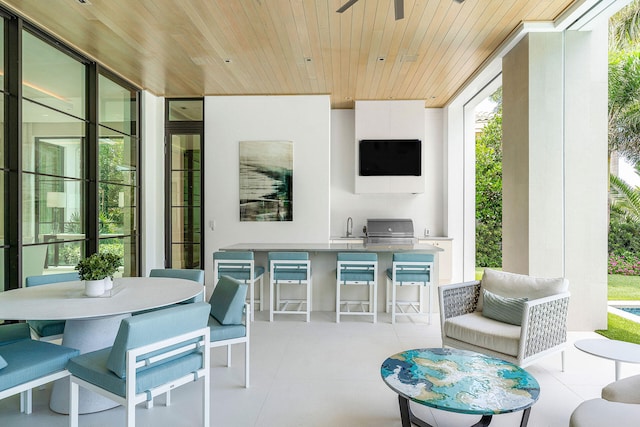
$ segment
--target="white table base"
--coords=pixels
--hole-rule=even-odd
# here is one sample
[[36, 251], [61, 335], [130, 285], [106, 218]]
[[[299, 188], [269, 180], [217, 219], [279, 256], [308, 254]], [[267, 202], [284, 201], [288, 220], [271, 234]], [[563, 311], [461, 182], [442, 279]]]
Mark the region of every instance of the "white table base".
[[[62, 344], [69, 347], [78, 349], [82, 354], [108, 347], [112, 345], [117, 334], [121, 320], [131, 316], [130, 313], [112, 316], [83, 319], [74, 319], [66, 321]], [[98, 412], [118, 406], [115, 402], [96, 393], [80, 388], [79, 399], [79, 414]], [[69, 414], [69, 377], [54, 382], [50, 402], [50, 408], [56, 413]]]

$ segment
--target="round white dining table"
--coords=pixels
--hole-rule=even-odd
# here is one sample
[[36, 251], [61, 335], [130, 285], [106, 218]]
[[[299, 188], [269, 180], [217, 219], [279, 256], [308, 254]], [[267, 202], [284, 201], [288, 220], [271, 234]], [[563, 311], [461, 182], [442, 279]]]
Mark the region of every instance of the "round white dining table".
[[[136, 312], [167, 306], [195, 297], [203, 292], [204, 287], [196, 282], [182, 279], [158, 277], [115, 278], [113, 288], [100, 297], [87, 297], [84, 292], [84, 283], [80, 281], [54, 283], [41, 286], [21, 288], [0, 293], [0, 318], [8, 320], [66, 320], [62, 344], [85, 353], [111, 346], [117, 333], [121, 320]], [[81, 414], [101, 411], [117, 406], [114, 401], [87, 390], [81, 390], [79, 408]], [[67, 414], [69, 410], [69, 379], [65, 378], [55, 382], [51, 393], [50, 408], [57, 413]]]

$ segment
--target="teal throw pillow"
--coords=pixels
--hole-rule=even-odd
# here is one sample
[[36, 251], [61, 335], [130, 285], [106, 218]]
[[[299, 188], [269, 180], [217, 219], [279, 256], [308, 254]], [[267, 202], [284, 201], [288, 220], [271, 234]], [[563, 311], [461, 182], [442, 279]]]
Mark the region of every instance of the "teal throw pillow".
[[512, 298], [504, 297], [483, 289], [483, 296], [484, 302], [482, 316], [506, 323], [519, 326], [521, 325], [522, 315], [524, 309], [524, 305], [528, 298]]

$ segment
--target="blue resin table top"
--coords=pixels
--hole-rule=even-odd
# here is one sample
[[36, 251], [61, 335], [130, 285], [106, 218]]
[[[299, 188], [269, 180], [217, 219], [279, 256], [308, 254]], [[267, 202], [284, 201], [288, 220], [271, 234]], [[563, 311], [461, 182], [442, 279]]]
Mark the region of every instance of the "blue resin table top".
[[381, 367], [381, 375], [385, 383], [398, 394], [423, 405], [458, 413], [487, 415], [519, 411], [527, 408], [534, 404], [538, 398], [540, 389], [537, 380], [523, 369], [509, 362], [470, 351], [444, 348], [407, 350], [392, 356], [385, 360]]

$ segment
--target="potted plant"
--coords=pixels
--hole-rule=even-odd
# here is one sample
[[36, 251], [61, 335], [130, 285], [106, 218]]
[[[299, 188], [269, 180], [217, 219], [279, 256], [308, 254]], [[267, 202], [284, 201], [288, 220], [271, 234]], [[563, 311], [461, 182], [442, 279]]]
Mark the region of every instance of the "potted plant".
[[105, 280], [105, 290], [110, 290], [113, 286], [113, 277], [115, 273], [121, 265], [121, 259], [116, 253], [110, 252], [106, 252], [101, 254], [106, 264], [107, 271], [107, 275], [104, 280]]
[[108, 260], [101, 254], [96, 253], [79, 261], [75, 268], [79, 273], [80, 279], [85, 282], [85, 294], [92, 297], [99, 296], [103, 294], [105, 290], [105, 286], [104, 279], [111, 274], [113, 274], [112, 268]]

